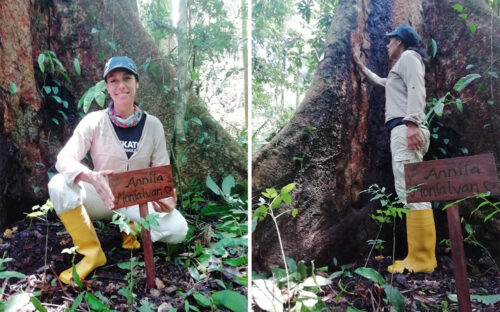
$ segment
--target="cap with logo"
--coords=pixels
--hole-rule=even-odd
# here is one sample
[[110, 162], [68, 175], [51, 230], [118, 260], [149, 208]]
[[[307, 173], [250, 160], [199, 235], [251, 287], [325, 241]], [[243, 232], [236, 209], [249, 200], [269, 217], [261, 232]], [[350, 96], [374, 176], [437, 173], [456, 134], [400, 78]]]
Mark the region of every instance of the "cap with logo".
[[405, 24], [400, 24], [395, 30], [391, 32], [386, 34], [386, 36], [391, 37], [397, 36], [404, 43], [406, 47], [418, 46], [420, 41], [420, 38], [414, 28], [409, 25]]
[[126, 56], [117, 56], [110, 58], [107, 62], [104, 68], [103, 80], [107, 78], [106, 77], [112, 70], [120, 68], [128, 70], [134, 74], [138, 81], [138, 73], [136, 65], [132, 59]]

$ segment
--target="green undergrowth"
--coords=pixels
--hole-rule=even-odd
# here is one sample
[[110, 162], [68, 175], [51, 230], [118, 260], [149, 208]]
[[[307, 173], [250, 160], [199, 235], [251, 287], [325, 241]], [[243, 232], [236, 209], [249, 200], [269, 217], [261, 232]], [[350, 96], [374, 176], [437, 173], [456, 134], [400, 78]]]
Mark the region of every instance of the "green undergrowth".
[[[189, 230], [185, 240], [179, 244], [155, 244], [153, 249], [155, 262], [163, 261], [174, 264], [190, 281], [176, 282], [177, 288], [174, 297], [182, 298], [183, 305], [168, 311], [215, 311], [223, 309], [227, 311], [247, 311], [248, 220], [247, 215], [247, 183], [236, 182], [233, 176], [229, 174], [218, 184], [209, 175], [204, 183], [192, 182], [182, 186], [183, 194], [178, 194], [180, 204], [176, 208], [187, 218]], [[126, 279], [127, 284], [110, 297], [106, 297], [101, 291], [89, 288], [79, 277], [74, 268], [73, 277], [75, 284], [72, 288], [78, 291], [70, 307], [65, 311], [113, 311], [113, 298], [125, 298], [129, 307], [129, 311], [155, 311], [159, 308], [146, 298], [139, 299], [137, 286], [140, 279], [145, 280], [145, 276], [138, 273], [144, 270], [144, 262], [137, 259], [131, 251], [130, 258], [118, 264], [119, 270]], [[41, 296], [41, 291], [27, 293], [20, 290], [18, 294], [9, 297], [5, 296], [0, 301], [0, 311], [15, 311], [28, 307], [32, 310], [41, 311], [50, 311], [49, 305], [45, 306]], [[130, 228], [128, 219], [123, 215], [116, 214], [111, 221], [123, 231], [140, 235], [143, 227], [147, 229], [157, 224], [156, 218], [151, 215], [134, 223], [137, 229]], [[47, 221], [47, 214], [54, 209], [49, 199], [43, 206], [33, 206], [33, 213], [29, 214], [29, 218], [38, 218]], [[5, 256], [0, 262], [0, 279], [12, 278], [27, 279], [23, 273], [7, 271], [3, 264], [11, 260]], [[109, 223], [98, 221], [94, 224], [98, 233], [103, 230], [117, 230], [109, 228]], [[63, 249], [63, 253], [73, 254], [73, 268], [77, 248]], [[59, 282], [54, 278], [49, 284], [55, 285]]]

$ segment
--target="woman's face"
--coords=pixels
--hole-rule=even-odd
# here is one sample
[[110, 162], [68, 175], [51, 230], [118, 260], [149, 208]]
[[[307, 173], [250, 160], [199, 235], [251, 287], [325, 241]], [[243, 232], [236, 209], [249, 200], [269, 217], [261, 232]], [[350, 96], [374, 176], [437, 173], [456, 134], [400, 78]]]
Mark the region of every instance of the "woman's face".
[[138, 82], [133, 74], [129, 72], [122, 69], [117, 69], [110, 72], [107, 76], [107, 82], [105, 83], [107, 90], [111, 97], [115, 106], [115, 109], [120, 110], [126, 109], [133, 106], [135, 95], [136, 90], [138, 87]]
[[401, 40], [396, 37], [391, 37], [390, 40], [389, 44], [386, 46], [388, 51], [389, 60], [391, 60], [395, 58], [395, 57], [399, 57], [400, 53], [402, 53], [403, 49], [403, 44]]

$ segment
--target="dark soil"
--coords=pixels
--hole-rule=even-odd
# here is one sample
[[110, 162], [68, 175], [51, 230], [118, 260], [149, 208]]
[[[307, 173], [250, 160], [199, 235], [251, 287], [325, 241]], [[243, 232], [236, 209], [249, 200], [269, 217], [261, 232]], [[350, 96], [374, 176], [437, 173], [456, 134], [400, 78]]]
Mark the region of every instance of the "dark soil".
[[[27, 275], [27, 279], [12, 278], [0, 280], [2, 291], [0, 299], [6, 301], [12, 296], [22, 292], [28, 293], [41, 292], [37, 297], [48, 311], [63, 311], [70, 306], [81, 291], [78, 286], [59, 283], [55, 277], [55, 272], [59, 273], [71, 266], [72, 255], [60, 253], [65, 248], [73, 247], [72, 240], [62, 224], [55, 215], [49, 215], [48, 222], [44, 220], [27, 218], [9, 226], [0, 238], [0, 255], [13, 260], [4, 264], [7, 271], [16, 271]], [[133, 291], [136, 295], [134, 302], [135, 307], [141, 306], [141, 300], [146, 300], [154, 305], [158, 311], [167, 311], [174, 308], [184, 312], [184, 300], [178, 290], [190, 295], [192, 291], [197, 291], [208, 297], [211, 292], [224, 289], [214, 280], [222, 280], [226, 286], [231, 280], [218, 271], [208, 273], [209, 277], [198, 282], [194, 280], [182, 265], [182, 256], [180, 263], [175, 264], [173, 260], [167, 258], [167, 245], [163, 243], [153, 243], [156, 275], [156, 289], [147, 290], [145, 266], [136, 266], [135, 275], [137, 282]], [[107, 259], [106, 265], [98, 268], [85, 279], [84, 288], [96, 296], [111, 309], [121, 311], [129, 311], [133, 310], [124, 296], [118, 293], [119, 289], [129, 286], [125, 276], [129, 271], [121, 269], [117, 266], [118, 263], [132, 261], [144, 261], [142, 249], [131, 252], [121, 248], [122, 240], [118, 227], [107, 222], [93, 222]], [[233, 283], [234, 290], [246, 294], [246, 288]], [[23, 311], [33, 311], [33, 307], [26, 307]], [[196, 304], [191, 295], [190, 298], [191, 304]], [[75, 264], [82, 258], [78, 254]], [[11, 235], [8, 230], [14, 231]]]

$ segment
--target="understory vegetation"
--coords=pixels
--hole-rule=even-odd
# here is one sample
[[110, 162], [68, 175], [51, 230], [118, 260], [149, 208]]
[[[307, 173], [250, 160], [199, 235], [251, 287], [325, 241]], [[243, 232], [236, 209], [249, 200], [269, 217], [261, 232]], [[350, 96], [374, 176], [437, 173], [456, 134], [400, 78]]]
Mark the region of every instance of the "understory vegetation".
[[[0, 310], [5, 311], [162, 311], [247, 311], [247, 266], [248, 260], [247, 247], [248, 243], [247, 196], [247, 184], [240, 182], [236, 183], [231, 174], [217, 184], [209, 175], [204, 184], [194, 181], [183, 187], [180, 211], [187, 219], [189, 226], [188, 235], [181, 244], [153, 243], [156, 273], [155, 288], [147, 290], [143, 254], [142, 250], [130, 251], [122, 249], [118, 225], [125, 222], [119, 218], [113, 218], [115, 222], [97, 221], [94, 224], [108, 261], [106, 265], [95, 270], [93, 275], [82, 281], [74, 274], [75, 283], [64, 285], [58, 279], [56, 274], [79, 260], [79, 255], [75, 260], [71, 239], [54, 213], [49, 199], [45, 205], [33, 207], [33, 213], [6, 230], [1, 237], [0, 251], [3, 255], [0, 264], [0, 278], [4, 279], [1, 287]], [[138, 221], [138, 227], [154, 225], [154, 218]]]
[[[394, 236], [396, 222], [401, 222], [405, 214], [409, 212], [393, 194], [388, 194], [386, 189], [374, 184], [364, 191], [372, 196], [372, 201], [380, 202], [380, 207], [371, 217], [380, 227], [377, 236], [366, 242], [371, 246], [369, 254], [352, 263], [342, 265], [335, 256], [328, 266], [316, 267], [314, 261], [308, 262], [287, 257], [281, 239], [278, 224], [275, 220], [279, 217], [295, 217], [299, 211], [290, 207], [292, 203], [290, 193], [296, 184], [290, 184], [277, 191], [273, 187], [263, 192], [258, 206], [253, 212], [253, 222], [257, 223], [268, 216], [274, 220], [282, 252], [283, 266], [270, 268], [270, 274], [252, 271], [252, 304], [255, 311], [346, 311], [350, 312], [363, 311], [458, 311], [458, 303], [451, 263], [450, 243], [449, 239], [442, 239], [437, 248], [438, 267], [431, 273], [391, 274], [386, 270], [395, 258], [395, 236], [393, 240], [390, 255], [385, 252], [386, 242], [378, 237], [384, 225], [392, 226]], [[466, 261], [471, 274], [469, 275], [472, 307], [482, 311], [497, 311], [500, 303], [498, 265], [484, 244], [477, 240], [474, 229], [464, 217], [462, 221], [465, 235], [464, 242], [469, 252]], [[469, 218], [480, 211], [485, 223], [500, 211], [500, 202], [491, 201], [485, 193], [473, 197], [478, 200], [476, 208], [471, 211]], [[465, 198], [447, 205], [439, 205], [439, 209], [445, 210]], [[282, 204], [287, 204], [285, 209], [278, 210]]]

